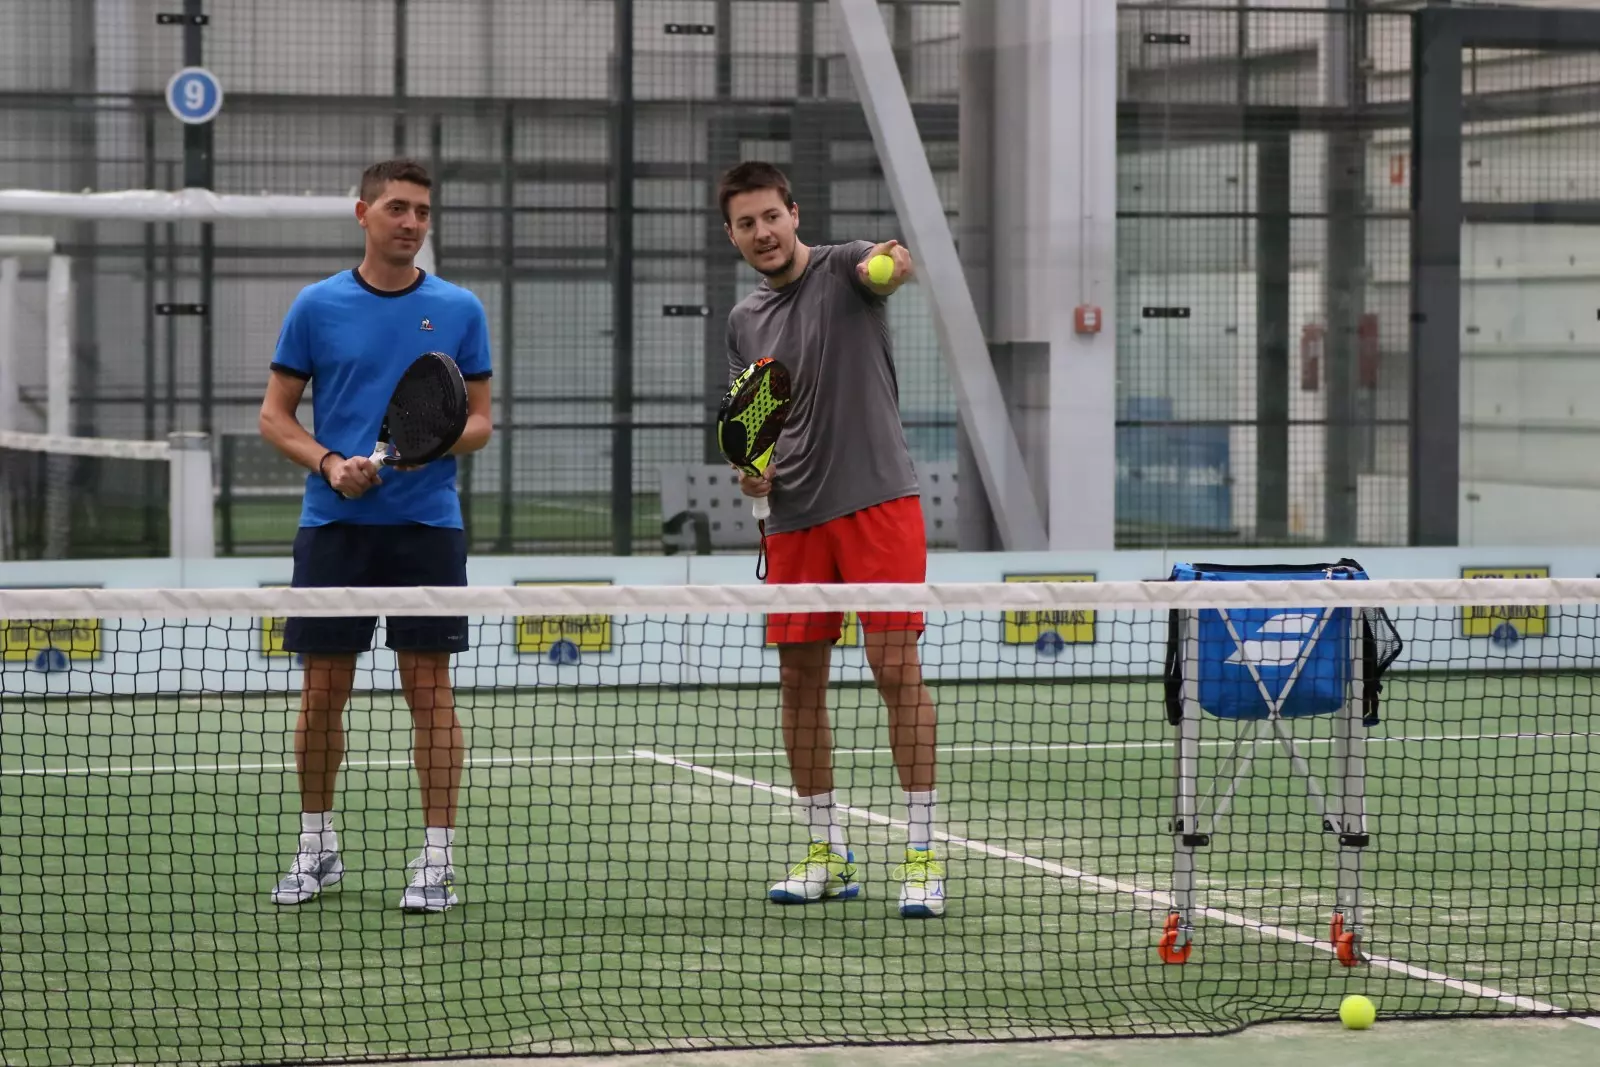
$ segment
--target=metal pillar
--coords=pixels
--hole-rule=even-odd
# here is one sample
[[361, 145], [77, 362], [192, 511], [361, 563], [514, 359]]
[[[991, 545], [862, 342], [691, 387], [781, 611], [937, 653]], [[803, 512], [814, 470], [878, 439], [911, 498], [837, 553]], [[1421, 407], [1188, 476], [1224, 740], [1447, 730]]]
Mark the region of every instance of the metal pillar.
[[[961, 7], [958, 132], [960, 195], [960, 253], [965, 276], [983, 335], [993, 337], [992, 285], [995, 268], [993, 259], [994, 189], [996, 57], [993, 7], [984, 0], [964, 0]], [[961, 551], [993, 551], [1001, 543], [973, 445], [965, 424], [957, 420], [957, 473], [959, 489], [958, 546]], [[991, 350], [990, 357], [1003, 395], [1010, 395], [1009, 386]]]
[[738, 119], [724, 116], [713, 116], [708, 119], [708, 154], [713, 163], [707, 195], [710, 199], [705, 236], [706, 254], [704, 300], [709, 312], [704, 337], [703, 365], [705, 406], [704, 410], [703, 461], [707, 463], [725, 463], [716, 440], [716, 422], [719, 400], [729, 385], [727, 333], [728, 316], [739, 299], [737, 280], [738, 253], [728, 238], [720, 209], [715, 202], [717, 177], [736, 162], [739, 149]]
[[516, 429], [514, 337], [515, 333], [515, 122], [513, 110], [509, 104], [503, 110], [501, 135], [500, 278], [501, 348], [496, 375], [500, 391], [500, 454], [497, 551], [508, 552], [512, 546], [514, 518], [514, 464]]
[[633, 449], [634, 187], [634, 150], [635, 122], [633, 33], [635, 20], [633, 0], [617, 0], [615, 10], [616, 107], [613, 134], [612, 308], [613, 312], [611, 503], [612, 550], [614, 555], [630, 555], [633, 547]]
[[[213, 332], [215, 255], [214, 224], [203, 221], [200, 226], [199, 271], [199, 302], [203, 309], [199, 319], [200, 340], [199, 393], [199, 430], [208, 435], [214, 434], [214, 345]], [[211, 189], [214, 183], [214, 123], [184, 124], [184, 187]], [[184, 0], [183, 53], [185, 66], [203, 66], [203, 27], [199, 18], [203, 13], [203, 0]]]
[[1462, 42], [1457, 22], [1446, 11], [1427, 9], [1416, 12], [1413, 34], [1413, 92], [1411, 252], [1412, 256], [1409, 487], [1409, 540], [1412, 545], [1453, 545], [1458, 541], [1460, 454], [1460, 298], [1462, 123]]
[[[1111, 549], [1115, 540], [1115, 329], [1105, 325], [1098, 334], [1076, 334], [1073, 313], [1079, 304], [1100, 308], [1103, 323], [1115, 322], [1116, 87], [1114, 6], [1104, 0], [1067, 5], [1029, 0], [1006, 6], [969, 1], [962, 8], [960, 139], [962, 265], [987, 346], [988, 361], [1029, 468], [1029, 480], [1047, 520], [1048, 546], [1053, 549]], [[957, 439], [961, 499], [959, 545], [969, 551], [1001, 547], [970, 428], [963, 421]]]
[[1006, 549], [1044, 549], [1047, 541], [1045, 525], [994, 370], [988, 359], [987, 346], [917, 129], [883, 20], [873, 0], [831, 0], [850, 67], [908, 246], [919, 256], [922, 285], [927, 287], [941, 341], [953, 373], [961, 417], [970, 434]]
[[[1325, 339], [1325, 404], [1323, 541], [1338, 545], [1354, 545], [1357, 533], [1360, 462], [1356, 422], [1363, 418], [1357, 384], [1360, 323], [1366, 304], [1365, 266], [1367, 229], [1364, 213], [1366, 138], [1354, 127], [1331, 131], [1327, 136], [1324, 170], [1324, 192], [1328, 215], [1325, 227], [1327, 253], [1324, 277]], [[1326, 103], [1352, 109], [1365, 107], [1366, 93], [1359, 60], [1366, 55], [1366, 20], [1364, 12], [1353, 10], [1351, 0], [1340, 0], [1330, 8], [1324, 51], [1326, 59]]]
[[1257, 380], [1257, 465], [1256, 534], [1257, 540], [1283, 542], [1289, 534], [1290, 309], [1290, 248], [1291, 228], [1290, 141], [1287, 135], [1265, 136], [1256, 142], [1257, 208], [1256, 214]]
[[[99, 382], [99, 352], [96, 309], [98, 264], [92, 251], [82, 253], [74, 272], [73, 311], [73, 377], [80, 394], [71, 432], [90, 437], [97, 432], [98, 405], [95, 400]], [[97, 71], [96, 52], [99, 38], [94, 0], [75, 0], [71, 7], [71, 83], [75, 92], [97, 93], [102, 90]], [[98, 188], [99, 134], [97, 114], [91, 110], [75, 110], [68, 121], [73, 132], [73, 184], [76, 189]], [[71, 225], [72, 242], [80, 249], [93, 250], [98, 230], [93, 221], [79, 221]]]
[[[1050, 119], [1044, 137], [1052, 187], [1046, 190], [1048, 228], [1043, 238], [1053, 293], [1035, 294], [1043, 303], [1049, 374], [1045, 502], [1051, 550], [1109, 550], [1115, 547], [1116, 261], [1118, 17], [1114, 0], [1083, 0], [1070, 4], [1045, 0], [1049, 31], [1043, 63]], [[1102, 322], [1098, 333], [1077, 334], [1074, 311], [1079, 305], [1098, 308]]]
[[394, 0], [394, 41], [392, 61], [392, 90], [394, 101], [393, 130], [393, 151], [398, 156], [406, 151], [407, 56], [409, 32], [407, 0]]
[[[1409, 480], [1410, 543], [1414, 545], [1456, 545], [1460, 538], [1460, 311], [1461, 224], [1467, 216], [1462, 197], [1463, 48], [1572, 52], [1600, 50], [1600, 11], [1566, 9], [1441, 7], [1422, 8], [1413, 14], [1412, 52], [1411, 350]], [[1529, 205], [1516, 205], [1518, 210], [1498, 215], [1501, 221], [1516, 221], [1531, 214]], [[1476, 217], [1491, 218], [1497, 214], [1475, 208]], [[1493, 103], [1492, 96], [1479, 105], [1480, 111]]]

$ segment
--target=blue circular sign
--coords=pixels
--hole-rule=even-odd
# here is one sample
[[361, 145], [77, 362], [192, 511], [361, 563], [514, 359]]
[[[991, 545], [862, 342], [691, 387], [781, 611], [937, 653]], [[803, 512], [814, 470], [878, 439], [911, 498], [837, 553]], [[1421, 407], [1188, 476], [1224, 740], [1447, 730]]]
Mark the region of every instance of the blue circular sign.
[[35, 670], [45, 673], [56, 673], [68, 670], [70, 665], [67, 655], [60, 650], [53, 647], [49, 647], [38, 651], [34, 658], [33, 665]]
[[219, 80], [207, 69], [200, 67], [187, 67], [178, 71], [170, 78], [166, 88], [166, 102], [172, 114], [185, 124], [203, 124], [211, 121], [221, 109], [224, 94]]
[[1517, 644], [1521, 636], [1516, 626], [1509, 622], [1501, 622], [1493, 631], [1491, 635], [1491, 643], [1500, 648], [1509, 648]]

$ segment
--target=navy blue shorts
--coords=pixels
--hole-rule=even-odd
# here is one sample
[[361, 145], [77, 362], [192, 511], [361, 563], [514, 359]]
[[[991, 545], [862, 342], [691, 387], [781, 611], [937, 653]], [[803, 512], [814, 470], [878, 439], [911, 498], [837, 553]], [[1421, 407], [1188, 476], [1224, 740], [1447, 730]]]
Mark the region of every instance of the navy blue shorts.
[[[465, 534], [461, 529], [418, 525], [362, 525], [337, 523], [299, 528], [294, 542], [292, 587], [372, 587], [467, 586]], [[291, 617], [286, 620], [284, 650], [304, 654], [343, 654], [364, 652], [371, 649], [377, 621], [376, 615], [355, 617]], [[467, 617], [387, 617], [385, 646], [396, 651], [461, 653], [469, 648]]]

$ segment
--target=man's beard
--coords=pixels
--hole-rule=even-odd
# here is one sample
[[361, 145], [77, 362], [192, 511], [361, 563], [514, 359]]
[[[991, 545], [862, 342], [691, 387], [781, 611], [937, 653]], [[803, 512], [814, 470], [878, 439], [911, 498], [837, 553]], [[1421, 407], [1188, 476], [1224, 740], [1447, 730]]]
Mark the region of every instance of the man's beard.
[[757, 267], [758, 272], [769, 278], [783, 275], [793, 268], [795, 257], [791, 251], [791, 255], [784, 262], [781, 266], [771, 269], [764, 269]]

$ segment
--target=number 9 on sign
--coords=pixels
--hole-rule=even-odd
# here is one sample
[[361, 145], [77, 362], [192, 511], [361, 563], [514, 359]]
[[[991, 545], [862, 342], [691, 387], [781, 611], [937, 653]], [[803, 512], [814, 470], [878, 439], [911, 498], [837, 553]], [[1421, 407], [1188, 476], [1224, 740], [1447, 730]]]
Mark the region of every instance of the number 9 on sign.
[[187, 124], [203, 124], [211, 121], [220, 110], [223, 102], [223, 91], [219, 81], [209, 70], [201, 67], [187, 67], [178, 71], [170, 78], [166, 88], [166, 100], [169, 110], [178, 120]]

